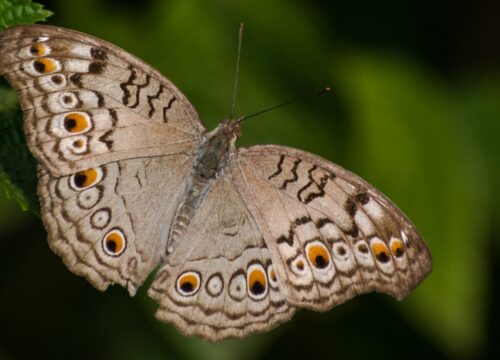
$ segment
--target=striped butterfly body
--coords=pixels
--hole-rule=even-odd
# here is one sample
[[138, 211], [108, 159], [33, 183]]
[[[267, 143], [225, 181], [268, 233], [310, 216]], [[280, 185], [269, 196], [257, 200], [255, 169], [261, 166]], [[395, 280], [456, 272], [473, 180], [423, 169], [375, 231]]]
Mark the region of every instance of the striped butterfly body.
[[17, 91], [25, 117], [25, 130], [28, 146], [39, 162], [39, 195], [49, 244], [71, 271], [84, 277], [98, 289], [104, 290], [111, 284], [120, 284], [133, 295], [153, 270], [159, 268], [148, 294], [160, 304], [156, 314], [159, 319], [174, 324], [181, 332], [214, 341], [267, 330], [291, 318], [297, 307], [325, 311], [359, 294], [376, 291], [402, 299], [431, 271], [431, 258], [424, 241], [406, 216], [382, 194], [357, 176], [332, 163], [303, 151], [276, 145], [260, 145], [244, 148], [235, 148], [243, 118], [225, 120], [212, 132], [206, 132], [193, 107], [179, 90], [157, 71], [114, 45], [82, 33], [51, 26], [28, 25], [11, 28], [0, 34], [0, 72]]

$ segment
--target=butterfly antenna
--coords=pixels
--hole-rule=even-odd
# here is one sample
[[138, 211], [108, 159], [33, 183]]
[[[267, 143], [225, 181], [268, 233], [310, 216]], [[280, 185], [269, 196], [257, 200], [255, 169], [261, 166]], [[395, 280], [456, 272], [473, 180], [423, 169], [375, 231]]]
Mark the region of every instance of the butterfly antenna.
[[301, 96], [290, 100], [285, 102], [271, 107], [247, 116], [242, 117], [239, 122], [241, 122], [248, 119], [271, 111], [291, 104], [297, 102], [301, 101], [305, 99], [326, 93], [331, 91], [331, 87], [327, 86], [322, 89], [314, 93], [305, 96]]
[[243, 22], [240, 23], [239, 34], [238, 49], [237, 53], [236, 70], [234, 87], [233, 94], [233, 100], [231, 112], [229, 118], [232, 119], [234, 114], [235, 110], [236, 103], [237, 89], [239, 74], [240, 57], [241, 51], [242, 41], [244, 26]]

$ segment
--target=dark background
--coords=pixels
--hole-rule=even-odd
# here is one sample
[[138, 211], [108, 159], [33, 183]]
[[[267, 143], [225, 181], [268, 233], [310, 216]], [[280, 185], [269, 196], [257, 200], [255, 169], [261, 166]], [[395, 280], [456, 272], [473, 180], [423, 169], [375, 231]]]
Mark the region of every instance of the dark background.
[[496, 1], [365, 1], [194, 1], [117, 1], [66, 1], [38, 1], [56, 14], [47, 23], [86, 32], [114, 43], [145, 60], [172, 80], [191, 100], [209, 130], [230, 112], [239, 22], [245, 22], [237, 112], [245, 115], [330, 84], [334, 92], [256, 118], [244, 125], [241, 145], [256, 143], [284, 144], [314, 152], [359, 174], [388, 195], [410, 217], [426, 239], [434, 258], [434, 270], [426, 281], [401, 303], [384, 295], [374, 294], [359, 297], [326, 313], [299, 311], [292, 321], [266, 334], [214, 344], [182, 336], [170, 326], [154, 320], [155, 305], [142, 289], [134, 299], [119, 287], [101, 293], [67, 270], [60, 259], [49, 250], [41, 221], [30, 212], [22, 212], [14, 201], [0, 197], [0, 359], [44, 358], [99, 359], [148, 359], [373, 358], [499, 358], [500, 322], [500, 229], [499, 225], [500, 85], [500, 3]]

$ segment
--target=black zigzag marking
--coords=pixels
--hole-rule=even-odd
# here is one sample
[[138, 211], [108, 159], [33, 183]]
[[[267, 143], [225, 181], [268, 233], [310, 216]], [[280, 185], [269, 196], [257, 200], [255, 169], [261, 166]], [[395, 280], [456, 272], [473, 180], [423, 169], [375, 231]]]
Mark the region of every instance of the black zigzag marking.
[[[130, 75], [126, 82], [121, 83], [120, 86], [123, 92], [123, 96], [122, 100], [123, 104], [131, 108], [136, 108], [140, 102], [140, 98], [139, 100], [141, 90], [148, 86], [150, 82], [150, 76], [146, 74], [146, 81], [142, 84], [137, 84], [133, 82], [137, 79], [137, 72], [131, 65], [127, 68], [131, 71]], [[135, 96], [134, 103], [130, 104], [130, 100], [131, 94], [127, 86], [135, 86], [137, 90]]]
[[170, 110], [173, 104], [177, 99], [174, 95], [169, 101], [166, 107], [163, 107], [163, 119], [166, 124], [168, 122], [167, 111]]
[[281, 154], [280, 159], [277, 165], [277, 169], [273, 174], [268, 177], [268, 180], [270, 180], [275, 177], [279, 175], [282, 171], [283, 170], [282, 167], [285, 157], [286, 156], [282, 155]]
[[140, 98], [140, 93], [142, 90], [143, 89], [149, 85], [150, 81], [150, 76], [148, 75], [146, 75], [146, 79], [145, 83], [141, 84], [134, 84], [137, 86], [137, 90], [135, 96], [135, 103], [131, 105], [127, 105], [131, 108], [135, 108], [139, 105], [140, 101], [139, 96]]
[[116, 111], [113, 109], [109, 108], [108, 111], [111, 117], [112, 122], [112, 126], [115, 127], [118, 121], [118, 119]]
[[293, 246], [293, 239], [295, 235], [295, 229], [299, 226], [303, 225], [312, 221], [311, 217], [307, 216], [303, 216], [294, 220], [291, 224], [287, 235], [283, 235], [278, 238], [277, 240], [277, 244], [286, 243], [290, 246]]
[[132, 66], [133, 65], [129, 65], [128, 68], [131, 72], [129, 77], [128, 80], [120, 84], [120, 88], [121, 88], [123, 92], [122, 103], [127, 106], [128, 106], [129, 99], [131, 94], [127, 87], [130, 85], [133, 85], [133, 81], [135, 80], [137, 76], [135, 70]]
[[149, 95], [147, 96], [149, 107], [148, 117], [151, 118], [156, 110], [153, 104], [153, 100], [154, 100], [158, 99], [163, 92], [164, 88], [164, 86], [160, 84], [159, 88], [156, 94], [154, 95]]
[[293, 175], [294, 176], [290, 179], [286, 179], [280, 187], [280, 189], [285, 190], [288, 185], [289, 184], [297, 181], [298, 180], [298, 176], [297, 171], [299, 164], [303, 161], [300, 159], [296, 159], [292, 168], [291, 171]]
[[108, 149], [111, 149], [113, 144], [113, 140], [111, 140], [108, 138], [112, 135], [113, 131], [114, 130], [109, 130], [106, 132], [98, 138], [98, 140], [106, 145]]
[[[305, 185], [298, 191], [297, 196], [298, 200], [305, 204], [307, 204], [319, 197], [323, 197], [325, 194], [325, 188], [329, 179], [334, 179], [336, 175], [332, 174], [326, 174], [322, 176], [319, 183], [313, 178], [313, 174], [317, 167], [318, 166], [314, 165], [309, 169], [308, 174], [309, 182]], [[313, 185], [317, 186], [318, 192], [311, 192], [305, 197], [301, 196], [305, 191]]]

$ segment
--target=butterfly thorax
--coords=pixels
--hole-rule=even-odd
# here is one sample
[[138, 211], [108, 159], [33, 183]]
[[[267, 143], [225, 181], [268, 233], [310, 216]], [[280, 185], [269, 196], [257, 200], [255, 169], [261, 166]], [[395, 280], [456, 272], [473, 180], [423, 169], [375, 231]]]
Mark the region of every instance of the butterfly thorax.
[[224, 170], [228, 163], [230, 156], [235, 150], [235, 143], [240, 134], [240, 127], [242, 118], [237, 118], [224, 121], [215, 129], [206, 135], [204, 140], [198, 150], [193, 162], [193, 166], [187, 187], [187, 192], [185, 197], [178, 207], [175, 215], [171, 224], [170, 233], [167, 243], [166, 255], [170, 254], [184, 235], [191, 221], [214, 181]]

